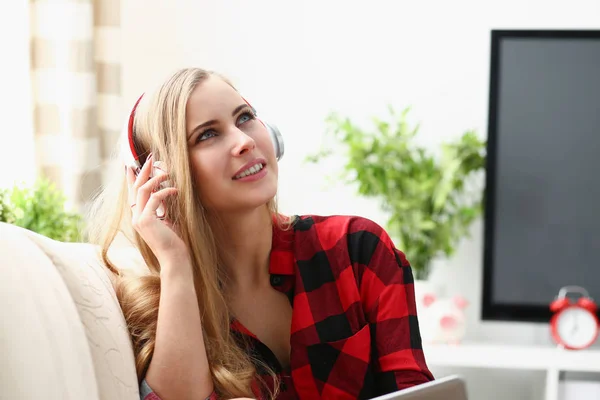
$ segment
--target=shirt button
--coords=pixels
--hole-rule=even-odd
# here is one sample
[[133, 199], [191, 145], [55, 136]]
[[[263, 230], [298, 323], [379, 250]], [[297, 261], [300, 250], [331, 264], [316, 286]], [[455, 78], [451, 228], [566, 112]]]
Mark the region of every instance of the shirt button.
[[271, 276], [271, 285], [274, 286], [278, 286], [282, 284], [282, 278], [279, 276]]

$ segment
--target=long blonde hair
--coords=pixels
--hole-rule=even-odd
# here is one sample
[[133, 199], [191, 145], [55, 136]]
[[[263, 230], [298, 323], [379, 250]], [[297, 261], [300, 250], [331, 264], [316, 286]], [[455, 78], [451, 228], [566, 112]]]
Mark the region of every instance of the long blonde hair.
[[[199, 196], [189, 162], [186, 135], [186, 105], [194, 88], [209, 77], [215, 75], [232, 84], [216, 73], [197, 68], [181, 69], [172, 75], [153, 93], [145, 93], [135, 113], [135, 143], [139, 154], [146, 154], [152, 151], [156, 159], [161, 160], [169, 170], [171, 183], [178, 188], [178, 197], [169, 203], [167, 212], [190, 250], [208, 360], [216, 391], [221, 395], [229, 397], [254, 397], [252, 388], [255, 378], [260, 380], [250, 357], [236, 342], [230, 332], [230, 312], [220, 286], [224, 279], [223, 272], [219, 265], [219, 255], [215, 237], [203, 208], [199, 203]], [[131, 225], [131, 212], [127, 200], [127, 182], [124, 174], [104, 189], [95, 200], [90, 212], [87, 235], [88, 241], [100, 245], [102, 261], [115, 275], [115, 289], [131, 335], [135, 355], [136, 369], [139, 381], [144, 377], [154, 351], [160, 294], [160, 267], [155, 256]], [[139, 250], [150, 271], [144, 276], [127, 274], [109, 259], [109, 250], [119, 232], [131, 238]], [[284, 230], [287, 220], [277, 214], [275, 198], [266, 205]], [[274, 378], [275, 374], [267, 368]]]

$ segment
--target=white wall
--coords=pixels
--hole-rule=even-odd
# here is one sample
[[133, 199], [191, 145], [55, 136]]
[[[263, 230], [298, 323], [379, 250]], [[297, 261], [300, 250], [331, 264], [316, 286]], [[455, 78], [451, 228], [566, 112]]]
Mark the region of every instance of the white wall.
[[[331, 111], [337, 110], [361, 120], [383, 113], [388, 102], [399, 108], [412, 104], [414, 120], [422, 123], [422, 141], [432, 147], [473, 127], [485, 138], [487, 117], [490, 28], [600, 28], [600, 0], [508, 0], [402, 1], [326, 1], [308, 0], [301, 2], [255, 0], [251, 2], [240, 0], [215, 1], [181, 0], [166, 2], [159, 0], [128, 0], [123, 3], [124, 86], [125, 104], [130, 105], [147, 84], [175, 68], [186, 66], [198, 66], [215, 69], [229, 76], [254, 103], [262, 114], [271, 116], [286, 136], [286, 154], [280, 166], [280, 198], [282, 211], [289, 213], [346, 213], [363, 215], [384, 224], [385, 216], [378, 211], [376, 203], [354, 196], [352, 188], [327, 186], [322, 169], [301, 164], [304, 157], [317, 149], [323, 133], [323, 117]], [[438, 283], [449, 282], [445, 287], [447, 294], [462, 293], [470, 300], [468, 340], [528, 344], [550, 344], [546, 325], [480, 322], [482, 226], [479, 222], [473, 229], [473, 238], [462, 245], [457, 255], [434, 273], [433, 279]], [[467, 376], [471, 395], [475, 399], [536, 399], [544, 377], [541, 373], [525, 373], [518, 371], [461, 371]], [[438, 370], [438, 375], [456, 371]]]

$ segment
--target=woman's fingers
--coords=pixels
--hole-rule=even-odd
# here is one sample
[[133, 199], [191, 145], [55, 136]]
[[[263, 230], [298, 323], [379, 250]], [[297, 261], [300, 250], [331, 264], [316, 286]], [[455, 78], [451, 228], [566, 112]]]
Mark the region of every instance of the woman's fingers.
[[[149, 216], [152, 215], [157, 216], [160, 218], [164, 217], [164, 201], [167, 197], [177, 195], [177, 188], [166, 188], [152, 193], [142, 213]], [[163, 208], [163, 211], [158, 212], [159, 208]]]
[[147, 182], [137, 189], [137, 196], [135, 200], [136, 205], [135, 208], [137, 210], [141, 213], [146, 207], [148, 201], [153, 193], [162, 191], [162, 188], [160, 191], [160, 184], [165, 181], [169, 180], [169, 175], [165, 173], [150, 178]]
[[[157, 210], [167, 197], [177, 194], [177, 189], [173, 188], [168, 188], [152, 193], [148, 201], [143, 209], [139, 209], [139, 213], [133, 215], [132, 220], [133, 226], [140, 232], [155, 223], [156, 223], [157, 218], [163, 220], [157, 214]], [[169, 226], [171, 221], [161, 221], [161, 223], [169, 222]]]
[[152, 153], [148, 158], [137, 176], [131, 167], [126, 167], [129, 201], [134, 225], [139, 225], [139, 219], [147, 220], [148, 217], [157, 218], [162, 220], [165, 219], [165, 213], [166, 209], [164, 199], [170, 195], [176, 194], [176, 190], [167, 190], [169, 185], [169, 176], [160, 161], [154, 162]]
[[128, 190], [128, 197], [130, 206], [133, 208], [136, 203], [137, 199], [137, 194], [138, 188], [142, 186], [149, 179], [151, 170], [148, 166], [152, 164], [152, 154], [150, 154], [146, 163], [142, 167], [138, 175], [136, 176], [133, 166], [126, 165], [126, 171]]
[[135, 181], [134, 186], [133, 184], [134, 189], [138, 189], [139, 188], [147, 182], [150, 177], [152, 170], [151, 166], [152, 167], [154, 156], [153, 154], [150, 154], [141, 169]]

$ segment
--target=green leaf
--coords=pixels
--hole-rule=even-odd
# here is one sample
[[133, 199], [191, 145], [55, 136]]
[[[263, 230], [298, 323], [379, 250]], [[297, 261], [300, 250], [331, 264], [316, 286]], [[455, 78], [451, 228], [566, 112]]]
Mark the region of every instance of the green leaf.
[[77, 213], [67, 210], [65, 205], [66, 201], [65, 195], [46, 179], [39, 179], [30, 187], [22, 185], [16, 185], [10, 190], [3, 190], [0, 194], [0, 207], [3, 211], [0, 215], [0, 221], [13, 224], [38, 233], [53, 239], [67, 242], [81, 240], [80, 234], [83, 222], [82, 216]]
[[420, 127], [419, 123], [409, 123], [410, 106], [398, 111], [388, 104], [388, 118], [372, 117], [372, 127], [364, 128], [354, 123], [351, 118], [343, 117], [336, 113], [329, 114], [325, 119], [326, 127], [325, 136], [335, 143], [306, 158], [308, 162], [316, 163], [334, 154], [343, 155], [346, 161], [337, 175], [334, 170], [330, 176], [342, 177], [346, 183], [356, 186], [360, 195], [378, 199], [381, 209], [388, 213], [387, 229], [399, 248], [406, 253], [417, 277], [426, 277], [433, 259], [442, 254], [448, 256], [453, 254], [460, 239], [468, 234], [469, 225], [482, 213], [483, 188], [474, 197], [467, 196], [465, 182], [485, 168], [485, 141], [480, 140], [474, 130], [468, 130], [457, 140], [442, 144], [440, 157], [436, 157], [424, 147], [417, 145], [416, 140]]

